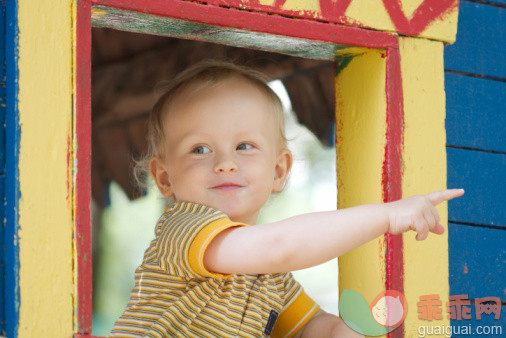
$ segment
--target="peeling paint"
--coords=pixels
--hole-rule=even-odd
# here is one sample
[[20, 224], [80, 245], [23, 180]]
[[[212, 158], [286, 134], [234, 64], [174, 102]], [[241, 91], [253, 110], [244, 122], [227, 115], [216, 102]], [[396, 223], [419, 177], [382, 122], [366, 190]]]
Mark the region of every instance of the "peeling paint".
[[73, 226], [72, 205], [69, 194], [69, 140], [72, 136], [72, 72], [72, 29], [71, 2], [42, 0], [37, 2], [18, 1], [19, 49], [19, 87], [18, 102], [20, 129], [19, 148], [19, 189], [22, 195], [19, 201], [19, 285], [20, 299], [18, 329], [16, 337], [70, 337], [73, 333], [73, 273], [72, 238]]
[[251, 48], [302, 57], [326, 60], [333, 60], [340, 50], [350, 47], [344, 45], [298, 38], [282, 36], [232, 28], [214, 26], [205, 24], [155, 16], [146, 14], [104, 7], [95, 8], [108, 13], [99, 17], [92, 17], [92, 24], [97, 27], [106, 27], [159, 35], [165, 35], [173, 37], [211, 42], [246, 48]]
[[[457, 12], [458, 0], [347, 0], [278, 0], [274, 1], [244, 0], [204, 0], [203, 2], [214, 5], [226, 6], [269, 13], [275, 13], [290, 16], [354, 26], [369, 29], [393, 31], [406, 36], [413, 35], [450, 42], [455, 41], [457, 24], [452, 15]], [[97, 0], [96, 3], [103, 2]]]

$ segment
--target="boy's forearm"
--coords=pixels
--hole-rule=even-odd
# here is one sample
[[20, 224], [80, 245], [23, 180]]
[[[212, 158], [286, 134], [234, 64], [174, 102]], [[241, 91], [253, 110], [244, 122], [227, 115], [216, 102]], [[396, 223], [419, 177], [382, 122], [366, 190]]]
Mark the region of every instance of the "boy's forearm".
[[337, 210], [300, 215], [276, 222], [226, 230], [215, 238], [206, 251], [204, 262], [205, 266], [211, 271], [226, 273], [243, 273], [250, 274], [283, 272], [301, 269], [322, 263], [345, 253], [383, 234], [388, 230], [389, 220], [386, 204], [368, 204], [355, 207]]
[[271, 231], [282, 232], [280, 244], [279, 259], [282, 266], [280, 271], [291, 271], [309, 267], [319, 264], [341, 255], [380, 236], [388, 231], [389, 219], [386, 204], [368, 204], [334, 211], [320, 212], [300, 215], [274, 223], [263, 225]]

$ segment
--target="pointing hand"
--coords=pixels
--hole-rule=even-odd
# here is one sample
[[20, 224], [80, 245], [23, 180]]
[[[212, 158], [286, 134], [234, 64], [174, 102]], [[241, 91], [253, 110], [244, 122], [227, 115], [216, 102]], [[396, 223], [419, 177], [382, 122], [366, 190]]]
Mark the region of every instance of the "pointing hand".
[[423, 195], [416, 195], [392, 202], [386, 203], [388, 207], [389, 220], [390, 222], [388, 232], [394, 235], [402, 233], [409, 230], [413, 230], [417, 232], [416, 240], [423, 240], [427, 238], [429, 231], [438, 234], [443, 234], [445, 230], [440, 223], [440, 216], [435, 207], [441, 203], [463, 195], [464, 189], [447, 189], [449, 190], [436, 191]]

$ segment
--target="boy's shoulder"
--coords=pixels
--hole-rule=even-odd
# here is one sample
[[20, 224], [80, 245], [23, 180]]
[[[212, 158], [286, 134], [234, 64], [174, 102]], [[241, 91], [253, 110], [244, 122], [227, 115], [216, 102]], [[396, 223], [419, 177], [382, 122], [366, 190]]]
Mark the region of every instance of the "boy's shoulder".
[[163, 228], [173, 228], [173, 227], [193, 225], [193, 227], [199, 228], [210, 223], [220, 222], [233, 223], [226, 214], [219, 210], [212, 207], [194, 202], [184, 201], [178, 201], [164, 208], [164, 210], [157, 223], [156, 229], [156, 233], [160, 233]]
[[164, 208], [163, 214], [167, 214], [167, 216], [171, 216], [181, 214], [205, 215], [218, 214], [222, 215], [225, 217], [229, 217], [221, 211], [212, 207], [202, 204], [194, 202], [186, 201], [177, 201], [172, 204]]

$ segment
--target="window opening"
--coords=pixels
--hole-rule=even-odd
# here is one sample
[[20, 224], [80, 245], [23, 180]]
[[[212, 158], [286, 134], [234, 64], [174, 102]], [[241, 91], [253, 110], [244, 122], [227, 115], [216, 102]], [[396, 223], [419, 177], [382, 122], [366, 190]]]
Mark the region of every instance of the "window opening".
[[[92, 111], [93, 121], [93, 201], [92, 205], [93, 251], [93, 335], [107, 335], [118, 317], [122, 314], [134, 283], [134, 271], [142, 261], [143, 254], [154, 235], [154, 227], [166, 203], [154, 185], [140, 197], [124, 180], [130, 180], [117, 168], [128, 166], [130, 152], [138, 156], [143, 150], [139, 142], [145, 131], [144, 122], [154, 101], [153, 88], [157, 83], [146, 84], [144, 75], [124, 76], [126, 68], [134, 73], [151, 72], [157, 67], [150, 66], [155, 60], [164, 59], [160, 72], [167, 71], [168, 67], [180, 61], [177, 57], [169, 58], [179, 40], [142, 34], [126, 33], [109, 29], [93, 28], [93, 55]], [[280, 194], [273, 195], [261, 212], [259, 223], [270, 222], [306, 212], [335, 209], [337, 204], [335, 169], [336, 164], [333, 125], [327, 122], [323, 127], [307, 121], [313, 130], [320, 130], [319, 139], [332, 146], [324, 146], [312, 132], [298, 122], [286, 90], [281, 80], [276, 80], [270, 84], [281, 98], [285, 107], [286, 130], [290, 148], [294, 154], [294, 164], [285, 191]], [[293, 273], [310, 296], [328, 312], [337, 314], [337, 258], [320, 266]], [[274, 73], [284, 74], [282, 70], [290, 67], [286, 58], [297, 60], [307, 65], [293, 71], [298, 77], [296, 81], [305, 81], [305, 75], [326, 71], [331, 73], [331, 88], [325, 88], [333, 92], [333, 63], [285, 56], [270, 63], [278, 68]], [[249, 54], [249, 60], [238, 62], [248, 65], [266, 63], [277, 54], [257, 51], [233, 48], [236, 53]], [[187, 41], [186, 48], [191, 44], [209, 54], [209, 48], [224, 48], [218, 45]], [[121, 45], [120, 35], [129, 36], [132, 44]], [[334, 109], [331, 105], [324, 108], [330, 109], [332, 117]], [[120, 81], [114, 82], [111, 76], [119, 77]], [[107, 40], [106, 49], [99, 46]]]

